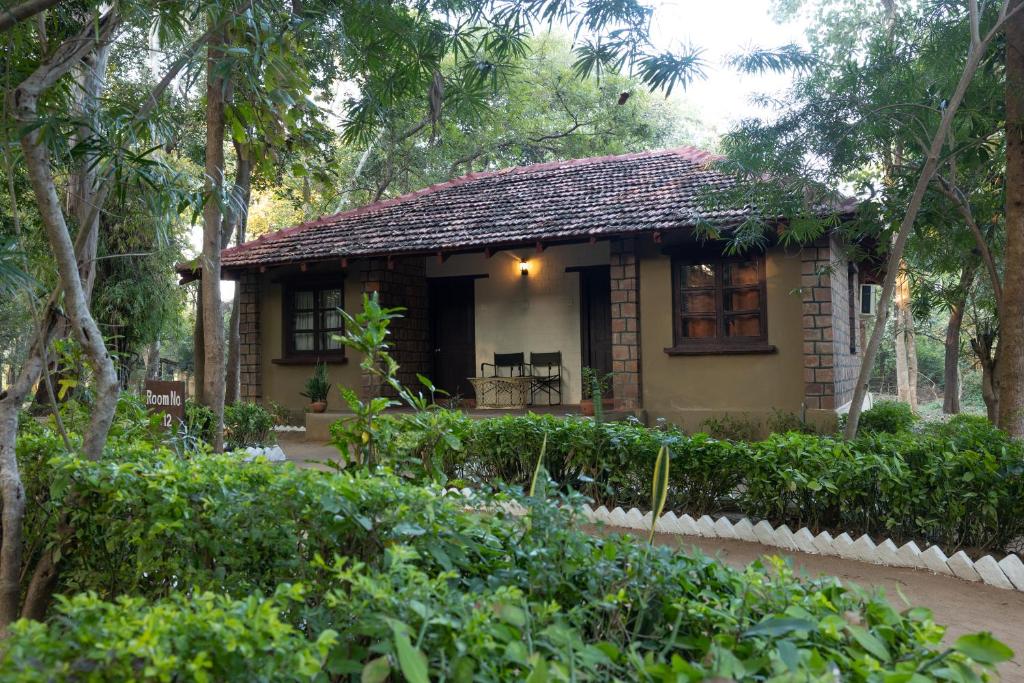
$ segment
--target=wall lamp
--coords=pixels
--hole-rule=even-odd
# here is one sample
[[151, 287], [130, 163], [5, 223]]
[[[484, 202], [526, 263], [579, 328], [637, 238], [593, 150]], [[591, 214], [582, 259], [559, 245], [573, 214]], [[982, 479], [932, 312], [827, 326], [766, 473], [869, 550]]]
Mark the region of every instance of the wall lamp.
[[530, 266], [528, 261], [524, 260], [520, 260], [519, 265], [519, 269], [521, 276], [525, 277], [528, 275]]

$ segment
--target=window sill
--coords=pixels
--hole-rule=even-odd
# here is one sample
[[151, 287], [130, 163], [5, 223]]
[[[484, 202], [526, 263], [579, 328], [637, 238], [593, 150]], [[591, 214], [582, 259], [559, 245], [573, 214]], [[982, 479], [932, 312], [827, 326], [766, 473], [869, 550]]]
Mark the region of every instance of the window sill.
[[327, 365], [343, 365], [348, 363], [348, 357], [330, 357], [324, 358], [300, 356], [287, 357], [272, 359], [272, 363], [278, 365], [305, 366], [312, 366], [321, 363]]
[[756, 343], [734, 344], [725, 343], [694, 345], [683, 345], [665, 348], [664, 351], [667, 355], [674, 356], [728, 355], [761, 354], [768, 354], [775, 353], [778, 349], [773, 345], [762, 342]]

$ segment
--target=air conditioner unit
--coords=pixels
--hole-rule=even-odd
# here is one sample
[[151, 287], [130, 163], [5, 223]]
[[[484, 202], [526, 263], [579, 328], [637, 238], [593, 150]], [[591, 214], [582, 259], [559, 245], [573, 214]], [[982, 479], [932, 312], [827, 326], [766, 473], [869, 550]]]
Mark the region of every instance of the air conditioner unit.
[[868, 317], [872, 317], [876, 315], [880, 290], [880, 286], [871, 284], [864, 284], [860, 285], [861, 293], [860, 315]]

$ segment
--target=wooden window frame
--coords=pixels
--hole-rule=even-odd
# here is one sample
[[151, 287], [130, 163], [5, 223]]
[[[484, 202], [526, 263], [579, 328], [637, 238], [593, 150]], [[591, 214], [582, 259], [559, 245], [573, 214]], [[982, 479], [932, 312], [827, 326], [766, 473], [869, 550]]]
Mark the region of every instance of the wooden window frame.
[[[324, 331], [321, 325], [321, 312], [320, 299], [322, 292], [329, 290], [340, 290], [342, 308], [345, 304], [345, 278], [299, 279], [282, 282], [282, 358], [272, 360], [277, 364], [309, 365], [319, 363], [335, 364], [347, 362], [344, 345], [341, 349], [325, 350], [318, 349], [321, 335]], [[295, 294], [300, 291], [312, 291], [314, 298], [314, 326], [312, 332], [314, 336], [314, 349], [310, 351], [297, 351], [294, 346], [294, 308]]]
[[[736, 256], [725, 256], [704, 252], [674, 254], [671, 261], [672, 279], [673, 346], [666, 348], [665, 352], [670, 355], [715, 355], [773, 353], [777, 349], [768, 343], [768, 314], [766, 276], [766, 260], [764, 254], [752, 254]], [[692, 265], [713, 265], [715, 270], [715, 284], [710, 289], [714, 292], [715, 310], [713, 314], [716, 325], [716, 336], [703, 338], [687, 338], [682, 335], [682, 307], [681, 268]], [[729, 287], [724, 284], [724, 275], [728, 264], [745, 261], [756, 261], [758, 275], [759, 307], [748, 311], [725, 312], [725, 292]], [[752, 312], [759, 312], [761, 323], [761, 334], [755, 337], [726, 337], [725, 332], [726, 320], [729, 316]]]

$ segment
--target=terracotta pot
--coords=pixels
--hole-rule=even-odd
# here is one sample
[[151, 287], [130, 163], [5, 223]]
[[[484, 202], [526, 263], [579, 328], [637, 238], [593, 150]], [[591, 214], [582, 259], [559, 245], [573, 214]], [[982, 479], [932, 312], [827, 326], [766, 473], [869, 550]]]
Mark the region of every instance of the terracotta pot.
[[587, 416], [594, 416], [594, 403], [592, 399], [583, 399], [580, 403], [580, 411], [582, 415]]
[[311, 412], [316, 413], [325, 413], [327, 406], [327, 401], [319, 401], [317, 402], [312, 402], [309, 406]]

